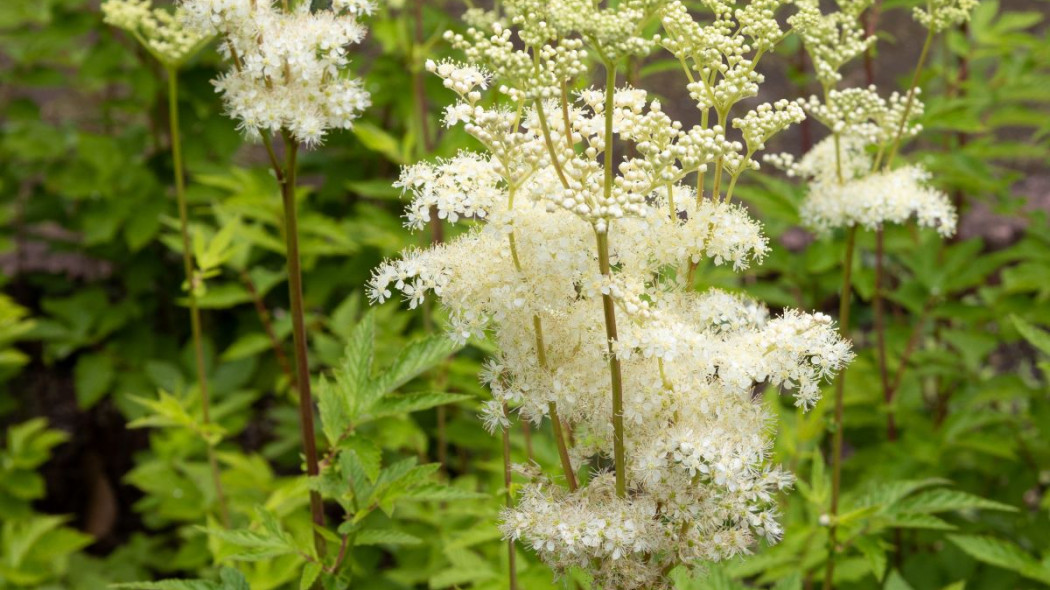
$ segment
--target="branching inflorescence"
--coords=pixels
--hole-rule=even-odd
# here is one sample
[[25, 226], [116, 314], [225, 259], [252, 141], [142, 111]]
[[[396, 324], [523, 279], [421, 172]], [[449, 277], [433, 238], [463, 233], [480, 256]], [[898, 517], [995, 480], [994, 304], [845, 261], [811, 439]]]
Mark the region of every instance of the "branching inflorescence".
[[[820, 398], [820, 387], [853, 357], [830, 317], [789, 310], [775, 318], [752, 299], [714, 289], [697, 294], [687, 279], [702, 259], [744, 271], [769, 250], [759, 223], [730, 199], [738, 176], [759, 164], [752, 158], [773, 135], [804, 117], [801, 105], [778, 100], [730, 120], [733, 106], [758, 92], [757, 60], [784, 36], [775, 17], [780, 0], [755, 2], [739, 10], [712, 0], [713, 22], [698, 25], [680, 2], [626, 0], [608, 8], [581, 1], [512, 0], [505, 16], [471, 10], [467, 33], [446, 35], [466, 55], [467, 63], [427, 63], [461, 99], [445, 112], [447, 125], [463, 124], [485, 149], [406, 169], [399, 184], [411, 198], [407, 225], [422, 228], [434, 211], [445, 221], [484, 220], [454, 241], [407, 253], [375, 270], [369, 289], [371, 300], [382, 303], [399, 290], [413, 308], [432, 292], [449, 310], [451, 335], [459, 341], [492, 336], [499, 348], [482, 376], [495, 400], [485, 406], [484, 422], [492, 430], [510, 427], [504, 407], [532, 423], [552, 418], [559, 445], [566, 447], [561, 478], [524, 466], [525, 484], [516, 506], [504, 511], [502, 529], [509, 538], [525, 543], [557, 572], [583, 567], [601, 588], [665, 588], [671, 568], [746, 553], [758, 539], [779, 540], [774, 494], [791, 483], [790, 475], [770, 464], [771, 415], [755, 397], [754, 386], [763, 382], [793, 393], [798, 407], [809, 408]], [[702, 115], [700, 125], [688, 127], [668, 116], [643, 89], [616, 86], [616, 65], [626, 57], [644, 55], [661, 45], [679, 57]], [[588, 56], [596, 56], [606, 67], [606, 86], [576, 91]], [[665, 35], [644, 36], [644, 22], [663, 21]], [[561, 433], [561, 421], [573, 432], [571, 445]], [[703, 177], [710, 169], [714, 186], [707, 193]], [[501, 101], [483, 101], [492, 85]], [[684, 184], [696, 174], [700, 191]]]

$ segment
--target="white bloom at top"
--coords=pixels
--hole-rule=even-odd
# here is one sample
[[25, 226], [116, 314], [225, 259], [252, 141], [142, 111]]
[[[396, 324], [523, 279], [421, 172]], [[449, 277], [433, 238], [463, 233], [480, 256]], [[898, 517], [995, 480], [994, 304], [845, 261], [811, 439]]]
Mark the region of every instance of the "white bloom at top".
[[298, 142], [311, 146], [320, 143], [329, 130], [349, 129], [362, 110], [370, 106], [370, 98], [360, 81], [350, 75], [348, 46], [361, 42], [366, 32], [356, 16], [370, 12], [370, 3], [357, 0], [336, 0], [330, 10], [310, 11], [308, 2], [291, 12], [283, 12], [267, 1], [235, 0], [184, 0], [182, 4], [187, 25], [204, 33], [216, 33], [222, 37], [221, 50], [231, 63], [229, 70], [214, 82], [217, 90], [222, 95], [229, 114], [249, 137], [256, 137], [262, 132], [276, 134], [286, 130]]
[[170, 66], [179, 66], [193, 55], [209, 39], [210, 34], [192, 29], [182, 24], [183, 15], [181, 8], [173, 12], [160, 8], [153, 8], [151, 0], [107, 0], [100, 5], [106, 23], [128, 31], [153, 55], [164, 64]]
[[819, 181], [812, 184], [799, 212], [806, 225], [818, 231], [827, 231], [834, 228], [861, 225], [869, 229], [875, 229], [886, 223], [903, 223], [914, 215], [920, 226], [935, 228], [944, 237], [954, 235], [958, 216], [948, 196], [944, 193], [929, 187], [930, 174], [920, 166], [913, 165], [886, 172], [879, 172], [842, 184], [831, 181]]

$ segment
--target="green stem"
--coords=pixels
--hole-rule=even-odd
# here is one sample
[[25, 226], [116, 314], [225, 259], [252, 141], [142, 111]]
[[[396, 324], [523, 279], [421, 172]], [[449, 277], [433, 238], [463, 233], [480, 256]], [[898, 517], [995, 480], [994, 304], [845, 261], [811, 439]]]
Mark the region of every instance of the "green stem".
[[889, 170], [897, 153], [903, 138], [903, 133], [914, 102], [917, 87], [935, 34], [933, 29], [929, 28], [909, 89], [904, 112], [901, 117], [892, 145], [884, 166], [884, 170]]
[[[612, 391], [612, 418], [614, 433], [614, 452], [615, 482], [617, 497], [626, 498], [626, 472], [624, 442], [622, 373], [620, 361], [615, 352], [614, 345], [618, 338], [614, 302], [611, 294], [603, 294], [603, 307], [607, 339]], [[607, 60], [604, 63], [606, 72], [605, 112], [604, 197], [606, 202], [610, 201], [613, 182], [613, 153], [614, 147], [613, 120], [616, 73], [615, 64]], [[607, 225], [604, 232], [596, 232], [599, 267], [601, 273], [607, 280], [612, 279], [609, 250], [609, 233], [612, 229]]]
[[535, 101], [535, 108], [537, 113], [545, 143], [553, 166], [562, 185], [567, 188], [569, 185], [556, 153], [542, 102], [538, 97]]
[[[574, 492], [577, 488], [577, 482], [568, 452], [568, 448], [556, 402], [550, 401], [548, 405], [549, 417], [551, 421], [553, 433], [558, 450], [559, 457], [569, 490]], [[533, 315], [533, 324], [538, 363], [545, 373], [548, 369], [548, 363], [541, 319], [538, 315]], [[513, 261], [517, 271], [522, 273], [522, 267], [517, 249], [515, 233], [513, 229], [508, 236]], [[510, 190], [510, 204], [513, 205], [513, 190]]]
[[[201, 397], [202, 421], [205, 426], [210, 425], [210, 396], [204, 356], [200, 311], [196, 295], [191, 243], [188, 226], [188, 210], [185, 192], [184, 165], [182, 155], [180, 129], [177, 103], [178, 91], [178, 75], [175, 67], [167, 66], [170, 135], [175, 181], [175, 189], [180, 221], [180, 229], [182, 244], [182, 255], [189, 299], [191, 327], [194, 346], [196, 368]], [[231, 526], [229, 510], [221, 480], [221, 476], [213, 444], [207, 443], [207, 457], [223, 524], [227, 529]]]
[[[834, 425], [832, 456], [832, 493], [829, 513], [830, 519], [826, 570], [823, 589], [831, 590], [835, 564], [837, 521], [840, 493], [843, 437], [843, 405], [845, 378], [844, 368], [836, 379], [835, 396]], [[850, 311], [852, 291], [852, 267], [857, 227], [853, 226], [848, 229], [845, 249], [842, 288], [840, 298], [839, 321], [840, 335], [845, 339], [849, 338]]]
[[[293, 324], [293, 341], [295, 353], [296, 379], [299, 401], [300, 428], [308, 476], [317, 477], [319, 472], [313, 416], [313, 407], [307, 351], [301, 268], [298, 237], [297, 208], [295, 193], [298, 144], [290, 134], [284, 133], [286, 160], [282, 188], [289, 283], [289, 291]], [[310, 490], [310, 503], [312, 521], [318, 527], [323, 527], [325, 522], [321, 496], [316, 490]], [[315, 545], [320, 556], [325, 554], [325, 543], [323, 537], [315, 530], [314, 535]]]
[[[503, 464], [505, 491], [505, 504], [508, 509], [513, 508], [512, 482], [511, 459], [509, 432], [509, 426], [502, 428], [502, 442]], [[517, 581], [517, 574], [515, 545], [513, 539], [507, 539], [508, 556], [509, 584], [509, 590], [517, 590], [518, 586]], [[505, 402], [503, 408], [504, 415], [509, 419], [509, 412]]]

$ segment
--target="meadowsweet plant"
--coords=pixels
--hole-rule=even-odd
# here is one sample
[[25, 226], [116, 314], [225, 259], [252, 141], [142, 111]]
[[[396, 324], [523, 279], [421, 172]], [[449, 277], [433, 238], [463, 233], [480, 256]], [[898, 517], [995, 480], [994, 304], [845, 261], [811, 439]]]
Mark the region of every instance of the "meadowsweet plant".
[[[301, 434], [308, 475], [316, 477], [321, 473], [316, 447], [299, 252], [296, 195], [297, 156], [300, 145], [316, 146], [331, 129], [350, 129], [354, 120], [369, 103], [369, 96], [349, 70], [349, 46], [362, 40], [366, 31], [357, 18], [370, 12], [373, 6], [366, 0], [334, 0], [327, 10], [311, 10], [310, 2], [275, 3], [268, 0], [183, 0], [184, 25], [201, 35], [218, 35], [221, 49], [231, 68], [214, 82], [217, 90], [222, 95], [228, 111], [248, 137], [263, 142], [282, 193], [288, 271]], [[324, 513], [321, 495], [316, 489], [310, 491], [311, 516], [315, 525], [324, 526]], [[279, 135], [283, 140], [284, 164], [279, 161], [272, 137]], [[319, 530], [314, 533], [318, 553], [324, 555], [324, 543]]]
[[[881, 315], [882, 225], [889, 223], [903, 223], [914, 216], [920, 226], [935, 228], [944, 238], [954, 234], [958, 215], [946, 194], [931, 187], [931, 175], [919, 165], [893, 166], [902, 142], [918, 134], [922, 127], [912, 121], [923, 111], [918, 84], [935, 33], [967, 20], [977, 0], [932, 0], [914, 11], [914, 17], [928, 32], [908, 92], [883, 98], [875, 87], [838, 89], [842, 66], [869, 49], [876, 39], [866, 35], [859, 17], [871, 2], [867, 0], [840, 0], [840, 12], [823, 15], [815, 1], [801, 0], [799, 12], [790, 18], [812, 60], [824, 93], [798, 101], [808, 114], [826, 127], [830, 135], [797, 162], [789, 155], [768, 156], [767, 160], [786, 169], [789, 175], [804, 177], [809, 183], [809, 192], [799, 211], [803, 220], [809, 227], [825, 233], [840, 228], [846, 229], [839, 321], [843, 337], [848, 338], [852, 289], [852, 270], [857, 227], [878, 230], [875, 292], [877, 317]], [[844, 376], [840, 374], [836, 384], [832, 452], [832, 486], [829, 512], [824, 519], [829, 526], [828, 549], [823, 588], [830, 589], [834, 582], [836, 555], [840, 550], [837, 540], [842, 461]], [[887, 379], [885, 347], [881, 316], [876, 318], [880, 368], [885, 402], [892, 407], [893, 389]], [[888, 431], [891, 441], [896, 435], [892, 408], [888, 412]]]
[[[105, 22], [130, 33], [164, 68], [167, 76], [169, 137], [171, 146], [176, 198], [179, 214], [179, 224], [185, 280], [184, 286], [188, 295], [195, 364], [200, 395], [202, 424], [206, 431], [211, 429], [211, 402], [205, 360], [201, 319], [198, 298], [203, 280], [194, 269], [192, 243], [189, 227], [189, 215], [185, 191], [185, 173], [183, 161], [178, 103], [178, 75], [180, 68], [211, 39], [211, 34], [184, 26], [182, 12], [178, 7], [173, 11], [153, 7], [150, 0], [106, 0], [101, 6]], [[216, 443], [215, 439], [207, 441], [209, 467], [222, 522], [226, 527], [230, 526], [230, 516], [214, 447]]]
[[[467, 60], [426, 64], [460, 100], [446, 110], [446, 125], [463, 125], [483, 149], [406, 168], [398, 184], [411, 200], [406, 225], [422, 229], [434, 215], [450, 222], [478, 222], [454, 241], [409, 251], [375, 270], [368, 289], [372, 301], [384, 302], [398, 291], [413, 308], [432, 293], [448, 308], [450, 333], [458, 342], [491, 337], [498, 349], [481, 376], [494, 398], [484, 406], [484, 425], [506, 437], [513, 420], [550, 421], [562, 468], [550, 473], [534, 465], [517, 466], [526, 483], [502, 515], [502, 530], [511, 543], [511, 584], [514, 588], [513, 542], [524, 543], [560, 575], [579, 567], [601, 588], [663, 588], [671, 569], [748, 553], [760, 538], [775, 543], [782, 535], [775, 508], [776, 493], [791, 484], [791, 476], [770, 462], [771, 417], [754, 396], [758, 383], [782, 388], [805, 410], [820, 400], [820, 387], [853, 357], [829, 316], [789, 310], [774, 316], [752, 299], [715, 289], [695, 293], [690, 279], [702, 260], [741, 271], [760, 261], [769, 248], [759, 223], [730, 199], [739, 176], [759, 165], [753, 157], [773, 135], [805, 116], [802, 106], [783, 99], [732, 115], [737, 103], [756, 94], [763, 79], [756, 62], [785, 36], [776, 17], [781, 1], [754, 2], [741, 9], [709, 1], [710, 22], [700, 25], [679, 1], [629, 0], [608, 6], [586, 2], [512, 0], [503, 14], [469, 10], [467, 32], [445, 36]], [[663, 47], [680, 59], [702, 122], [689, 126], [672, 119], [644, 89], [617, 85], [618, 65]], [[585, 63], [595, 56], [605, 68], [605, 84], [590, 88]], [[659, 37], [643, 35], [644, 24], [657, 19], [664, 25]]]

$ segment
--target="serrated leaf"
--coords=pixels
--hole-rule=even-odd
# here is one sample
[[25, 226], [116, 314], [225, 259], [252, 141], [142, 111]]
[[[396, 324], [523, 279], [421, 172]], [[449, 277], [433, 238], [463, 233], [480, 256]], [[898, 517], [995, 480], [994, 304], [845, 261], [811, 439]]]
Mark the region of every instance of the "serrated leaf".
[[1050, 355], [1050, 333], [1037, 328], [1020, 317], [1015, 315], [1011, 315], [1011, 319], [1014, 325], [1019, 332], [1029, 343], [1037, 348], [1045, 354]]
[[375, 385], [381, 392], [386, 393], [390, 392], [437, 365], [459, 348], [449, 338], [442, 336], [431, 336], [410, 343], [401, 350], [393, 362], [382, 375], [376, 378]]
[[341, 442], [339, 448], [345, 452], [356, 454], [362, 469], [370, 481], [374, 482], [380, 473], [381, 465], [381, 449], [371, 440], [361, 437], [352, 437]]
[[1018, 510], [1013, 506], [980, 497], [966, 492], [944, 488], [939, 488], [919, 493], [904, 499], [893, 506], [893, 511], [917, 513], [929, 513], [971, 509], [995, 510], [1013, 512]]
[[979, 561], [1015, 572], [1025, 577], [1050, 584], [1050, 568], [1038, 561], [1013, 542], [987, 536], [969, 535], [948, 535], [949, 540], [970, 556]]
[[410, 534], [391, 529], [367, 529], [358, 532], [354, 538], [354, 545], [413, 545], [421, 543], [422, 540]]
[[415, 412], [468, 399], [470, 395], [438, 392], [416, 392], [402, 395], [393, 395], [384, 397], [379, 400], [369, 414], [370, 418], [377, 418]]
[[864, 536], [857, 539], [854, 544], [867, 560], [876, 579], [881, 582], [885, 576], [887, 563], [886, 553], [880, 541], [877, 537], [870, 537]]
[[206, 529], [209, 534], [236, 547], [227, 557], [236, 560], [257, 561], [283, 555], [298, 553], [298, 548], [294, 540], [288, 533], [284, 531], [276, 517], [271, 512], [258, 508], [257, 513], [261, 526], [261, 530], [237, 529], [232, 530], [212, 528]]
[[436, 483], [425, 483], [406, 492], [405, 498], [410, 499], [424, 501], [449, 501], [486, 498], [490, 495], [434, 482]]
[[939, 518], [929, 514], [913, 513], [903, 513], [891, 516], [885, 524], [890, 527], [934, 530], [956, 530], [955, 526]]

